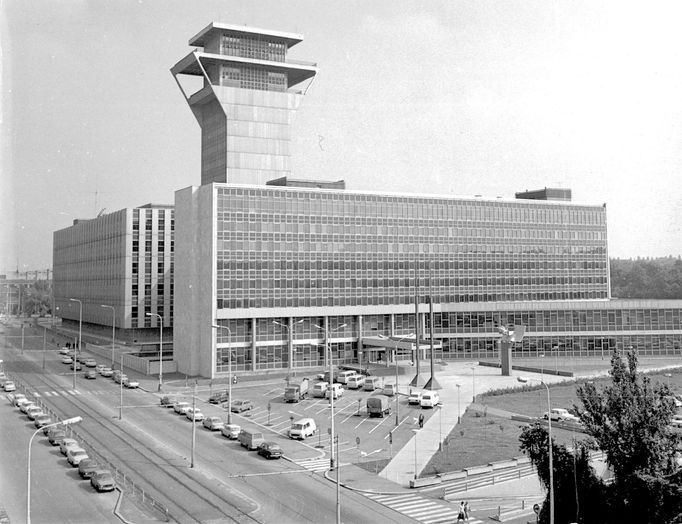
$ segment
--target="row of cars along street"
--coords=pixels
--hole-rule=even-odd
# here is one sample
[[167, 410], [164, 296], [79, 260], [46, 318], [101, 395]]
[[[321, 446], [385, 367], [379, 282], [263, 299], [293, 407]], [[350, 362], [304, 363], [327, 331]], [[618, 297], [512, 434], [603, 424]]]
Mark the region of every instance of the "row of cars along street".
[[82, 478], [89, 479], [92, 487], [98, 491], [112, 491], [116, 486], [113, 476], [110, 471], [89, 457], [85, 449], [80, 446], [77, 440], [67, 437], [63, 427], [51, 425], [55, 422], [47, 414], [43, 413], [41, 408], [22, 393], [9, 393], [7, 398], [11, 404], [33, 421], [36, 428], [43, 428], [43, 432], [52, 446], [59, 446], [61, 452], [66, 458], [68, 463], [73, 467], [79, 468], [79, 473]]
[[[231, 440], [236, 440], [244, 447], [250, 450], [256, 450], [260, 456], [270, 459], [281, 458], [283, 453], [281, 447], [275, 442], [265, 440], [261, 432], [242, 429], [239, 425], [226, 423], [219, 416], [212, 416], [206, 417], [197, 407], [193, 408], [189, 402], [183, 401], [174, 402], [170, 396], [165, 396], [160, 399], [160, 405], [165, 408], [172, 409], [176, 413], [184, 416], [193, 423], [202, 422], [203, 427], [209, 431], [220, 431], [223, 436]], [[232, 412], [239, 413], [252, 410], [254, 406], [250, 400], [234, 400], [229, 404]], [[225, 391], [212, 396], [209, 402], [216, 404], [230, 401]]]
[[122, 383], [125, 387], [133, 389], [139, 387], [139, 382], [130, 378], [119, 370], [112, 370], [112, 368], [97, 363], [96, 360], [90, 357], [84, 358], [76, 356], [73, 350], [68, 348], [61, 348], [58, 353], [62, 354], [61, 362], [65, 364], [70, 364], [70, 369], [77, 371], [81, 370], [81, 362], [87, 368], [84, 373], [84, 378], [91, 380], [95, 380], [98, 374], [104, 377], [112, 377], [116, 383]]

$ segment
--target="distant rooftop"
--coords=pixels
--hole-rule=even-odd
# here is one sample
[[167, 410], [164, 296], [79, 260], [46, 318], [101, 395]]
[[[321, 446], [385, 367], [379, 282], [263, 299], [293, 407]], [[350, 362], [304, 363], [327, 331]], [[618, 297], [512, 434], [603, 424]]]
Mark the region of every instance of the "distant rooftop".
[[331, 181], [316, 180], [294, 179], [285, 176], [280, 178], [271, 180], [266, 182], [266, 185], [275, 186], [312, 188], [345, 190], [345, 180]]
[[515, 193], [515, 199], [543, 200], [572, 201], [572, 194], [571, 189], [551, 188], [545, 188], [538, 190], [527, 190]]

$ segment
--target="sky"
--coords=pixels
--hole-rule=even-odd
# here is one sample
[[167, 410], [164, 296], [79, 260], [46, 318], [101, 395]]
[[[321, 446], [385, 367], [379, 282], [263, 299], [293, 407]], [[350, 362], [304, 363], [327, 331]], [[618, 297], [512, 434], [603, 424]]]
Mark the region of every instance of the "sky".
[[0, 138], [0, 273], [52, 268], [52, 232], [70, 226], [73, 220], [150, 203], [173, 204], [175, 190], [200, 183], [200, 129], [169, 70], [192, 50], [187, 41], [213, 21], [303, 34], [305, 40], [291, 49], [288, 58], [316, 62], [320, 70], [303, 100], [293, 123], [293, 177], [345, 181], [347, 189], [512, 198], [515, 192], [546, 187], [571, 188], [574, 202], [607, 205], [609, 256], [621, 258], [679, 256], [682, 219], [682, 65], [682, 6], [679, 2], [565, 1], [270, 0], [0, 0]]

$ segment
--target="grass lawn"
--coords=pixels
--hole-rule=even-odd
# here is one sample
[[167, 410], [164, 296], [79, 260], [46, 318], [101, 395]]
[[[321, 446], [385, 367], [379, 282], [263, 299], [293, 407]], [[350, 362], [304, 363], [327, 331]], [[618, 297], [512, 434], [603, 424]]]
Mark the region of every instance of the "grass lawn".
[[[491, 415], [468, 409], [454, 429], [448, 436], [442, 452], [436, 453], [420, 475], [425, 477], [512, 458], [522, 456], [519, 446], [519, 437], [524, 424], [505, 417]], [[541, 417], [547, 410], [547, 391], [542, 385], [537, 388], [527, 388], [520, 392], [508, 391], [498, 395], [485, 395], [478, 398], [478, 404], [532, 417]], [[569, 382], [550, 385], [550, 392], [552, 407], [562, 407], [568, 409], [579, 403], [576, 393], [579, 383]], [[665, 372], [652, 373], [647, 375], [652, 381], [668, 384], [675, 393], [682, 392], [682, 370], [670, 370], [668, 378]], [[574, 439], [581, 440], [588, 438], [585, 434], [561, 429], [554, 427], [552, 432], [555, 442], [570, 445]], [[610, 378], [606, 377], [593, 380], [598, 388], [610, 382]]]

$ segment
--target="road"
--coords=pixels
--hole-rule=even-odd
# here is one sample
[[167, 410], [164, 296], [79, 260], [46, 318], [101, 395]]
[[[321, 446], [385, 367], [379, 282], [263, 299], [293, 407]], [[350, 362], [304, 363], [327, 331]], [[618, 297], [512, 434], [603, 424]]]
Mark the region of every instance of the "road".
[[[42, 368], [43, 352], [29, 349], [27, 344], [23, 355], [16, 349], [1, 349], [5, 368], [24, 388], [62, 418], [80, 415], [84, 419], [75, 430], [91, 453], [117, 470], [119, 474], [142, 488], [169, 510], [170, 517], [180, 522], [228, 521], [251, 522], [334, 522], [336, 494], [333, 484], [287, 460], [268, 461], [215, 433], [211, 433], [197, 425], [194, 467], [190, 467], [191, 459], [192, 424], [186, 419], [158, 406], [158, 396], [139, 390], [124, 390], [123, 420], [118, 420], [119, 388], [113, 381], [100, 377], [92, 382], [77, 377], [77, 390], [73, 390], [72, 374], [59, 361], [55, 351], [48, 351]], [[345, 522], [413, 521], [359, 494], [344, 489], [342, 496], [342, 515]], [[10, 441], [18, 444], [30, 436], [27, 431], [25, 436], [18, 434], [11, 435]], [[208, 415], [222, 408], [205, 406], [203, 411]], [[48, 501], [36, 496], [34, 504], [48, 505]], [[89, 522], [110, 522], [105, 518], [99, 519], [90, 517]], [[11, 346], [17, 339], [15, 335], [7, 338]], [[16, 417], [17, 413], [2, 413], [3, 417]], [[2, 464], [3, 479], [10, 474]], [[74, 514], [69, 514], [65, 521], [74, 521]], [[17, 513], [15, 504], [10, 515]], [[71, 500], [63, 494], [59, 499]]]

